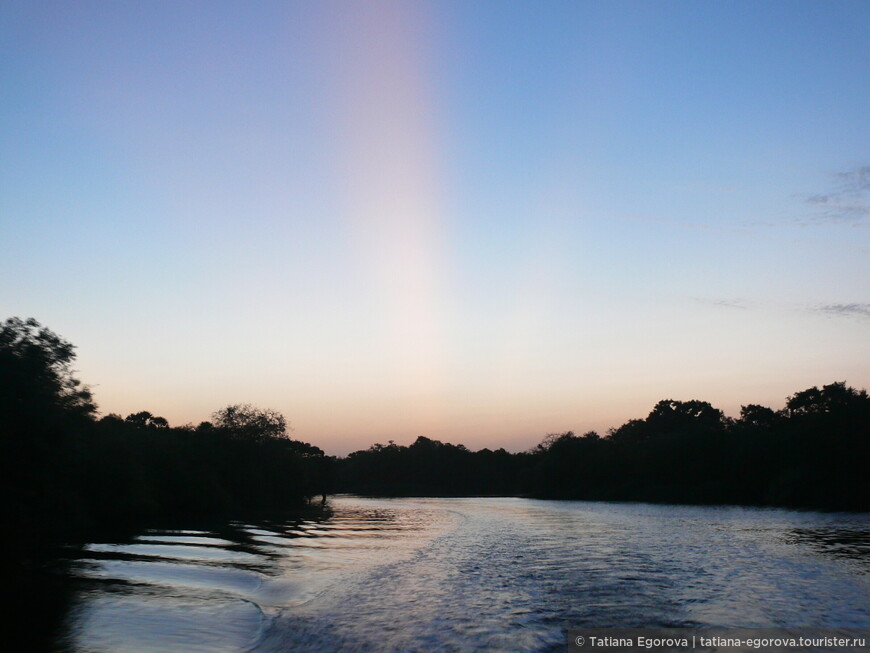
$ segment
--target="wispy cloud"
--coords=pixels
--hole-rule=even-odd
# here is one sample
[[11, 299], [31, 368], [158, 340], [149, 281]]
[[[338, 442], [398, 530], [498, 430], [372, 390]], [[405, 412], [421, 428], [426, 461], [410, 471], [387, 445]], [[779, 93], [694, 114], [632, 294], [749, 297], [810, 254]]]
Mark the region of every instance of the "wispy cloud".
[[692, 297], [691, 299], [700, 304], [728, 309], [749, 310], [774, 309], [788, 311], [809, 312], [837, 317], [861, 319], [870, 319], [870, 303], [839, 303], [804, 305], [787, 304], [773, 300], [759, 303], [735, 298]]
[[829, 304], [816, 306], [811, 309], [825, 314], [848, 317], [870, 318], [870, 303], [850, 303], [846, 304]]
[[860, 227], [870, 226], [870, 166], [864, 166], [852, 170], [834, 174], [832, 187], [826, 192], [802, 196], [804, 202], [813, 208], [811, 213], [797, 220], [803, 224], [823, 224], [837, 223]]
[[706, 305], [745, 310], [750, 308], [749, 304], [743, 300], [737, 299], [715, 298], [709, 298], [693, 297], [694, 301]]

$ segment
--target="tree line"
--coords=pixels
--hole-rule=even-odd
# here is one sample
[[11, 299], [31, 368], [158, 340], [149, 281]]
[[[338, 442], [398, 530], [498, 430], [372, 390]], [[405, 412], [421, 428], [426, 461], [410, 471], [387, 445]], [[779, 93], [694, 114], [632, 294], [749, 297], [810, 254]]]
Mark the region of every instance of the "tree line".
[[870, 399], [866, 393], [837, 382], [790, 395], [781, 411], [753, 404], [742, 407], [739, 419], [729, 418], [706, 401], [660, 400], [645, 419], [633, 419], [601, 436], [598, 432], [551, 434], [530, 451], [511, 454], [502, 449], [473, 452], [461, 445], [446, 444], [420, 436], [411, 446], [377, 444], [338, 461], [338, 486], [342, 491], [386, 495], [504, 495], [554, 499], [608, 500], [708, 504], [765, 505], [826, 510], [870, 511]]
[[98, 418], [91, 391], [77, 379], [71, 365], [75, 359], [74, 346], [32, 319], [11, 318], [0, 324], [0, 519], [10, 536], [3, 545], [17, 550], [12, 557], [22, 560], [39, 554], [44, 545], [80, 540], [106, 530], [136, 529], [150, 524], [221, 518], [250, 519], [260, 515], [303, 507], [310, 498], [323, 493], [328, 461], [320, 448], [290, 438], [284, 417], [277, 412], [244, 404], [225, 407], [201, 424], [171, 427], [165, 418], [142, 411], [123, 417], [113, 414]]
[[166, 419], [146, 411], [98, 417], [92, 394], [73, 374], [74, 346], [35, 321], [11, 318], [0, 324], [0, 515], [22, 557], [42, 544], [90, 537], [101, 529], [137, 528], [150, 523], [217, 518], [246, 519], [305, 506], [315, 498], [333, 491], [392, 496], [510, 495], [536, 498], [770, 505], [831, 510], [870, 511], [870, 428], [870, 401], [866, 392], [839, 382], [795, 393], [780, 411], [757, 405], [744, 406], [734, 420], [704, 401], [662, 400], [642, 419], [634, 419], [601, 435], [595, 432], [551, 434], [531, 450], [513, 454], [502, 449], [477, 451], [420, 436], [412, 445], [378, 444], [342, 458], [330, 457], [314, 445], [292, 439], [282, 414], [244, 404], [226, 406], [200, 425], [170, 426]]

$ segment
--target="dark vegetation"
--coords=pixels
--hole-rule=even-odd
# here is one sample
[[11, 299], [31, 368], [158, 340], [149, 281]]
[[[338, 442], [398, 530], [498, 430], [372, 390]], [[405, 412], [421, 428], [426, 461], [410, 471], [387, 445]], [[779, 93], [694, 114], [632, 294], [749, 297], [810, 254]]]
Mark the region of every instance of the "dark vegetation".
[[248, 519], [299, 507], [328, 490], [398, 496], [516, 495], [549, 498], [769, 505], [838, 510], [870, 510], [870, 433], [870, 400], [865, 392], [836, 383], [795, 393], [780, 412], [757, 405], [743, 406], [739, 419], [730, 419], [707, 402], [662, 400], [645, 419], [632, 420], [602, 437], [595, 433], [551, 435], [529, 452], [478, 451], [421, 437], [409, 446], [378, 444], [340, 459], [325, 456], [318, 447], [291, 439], [281, 414], [247, 405], [230, 406], [216, 412], [210, 422], [176, 427], [146, 411], [98, 418], [90, 390], [74, 377], [74, 346], [34, 321], [11, 318], [0, 324], [0, 514], [15, 554], [10, 558], [25, 563], [45, 546], [86, 540], [97, 533], [210, 518]]
[[7, 532], [15, 534], [4, 545], [15, 548], [18, 562], [40, 554], [41, 547], [93, 537], [95, 533], [141, 528], [145, 525], [206, 518], [247, 518], [303, 506], [309, 498], [322, 493], [327, 461], [319, 447], [290, 439], [283, 415], [247, 405], [229, 406], [215, 413], [211, 422], [171, 428], [165, 419], [142, 410], [125, 418], [112, 414], [98, 419], [91, 392], [76, 379], [72, 367], [74, 347], [33, 320], [11, 318], [0, 324], [0, 472], [2, 521]]
[[492, 451], [488, 449], [472, 452], [464, 446], [444, 443], [421, 436], [410, 446], [400, 446], [391, 441], [386, 445], [376, 444], [366, 450], [354, 452], [337, 461], [337, 476], [336, 485], [339, 491], [384, 496], [469, 496], [494, 495], [506, 496], [521, 493], [524, 479], [535, 458], [533, 453], [512, 454], [502, 449]]
[[842, 382], [807, 389], [788, 398], [785, 409], [777, 411], [758, 405], [743, 406], [739, 419], [730, 419], [706, 402], [660, 400], [645, 419], [632, 420], [602, 437], [593, 432], [578, 437], [571, 433], [550, 437], [538, 446], [525, 491], [537, 497], [606, 500], [762, 505], [828, 510], [870, 511], [870, 399], [865, 391], [852, 389]]
[[633, 419], [602, 437], [597, 432], [553, 434], [529, 452], [510, 454], [501, 449], [472, 452], [461, 445], [446, 444], [421, 437], [410, 446], [376, 444], [367, 450], [354, 452], [338, 463], [338, 486], [342, 491], [386, 495], [516, 495], [542, 498], [716, 504], [768, 505], [825, 510], [869, 511], [870, 503], [870, 399], [864, 390], [858, 391], [841, 382], [805, 390], [789, 397], [783, 411], [756, 405], [743, 406], [738, 420], [729, 418], [705, 401], [661, 400], [645, 419]]
[[211, 422], [171, 428], [165, 419], [143, 410], [125, 417], [110, 415], [98, 419], [91, 391], [74, 377], [74, 346], [34, 321], [12, 318], [0, 323], [0, 515], [5, 535], [0, 553], [0, 570], [8, 593], [13, 599], [3, 640], [9, 650], [53, 650], [53, 640], [74, 588], [64, 572], [67, 557], [60, 548], [102, 538], [119, 539], [151, 525], [191, 528], [196, 524], [227, 519], [251, 520], [306, 510], [308, 499], [323, 492], [329, 461], [317, 447], [290, 439], [283, 415], [247, 405], [229, 406], [215, 413]]

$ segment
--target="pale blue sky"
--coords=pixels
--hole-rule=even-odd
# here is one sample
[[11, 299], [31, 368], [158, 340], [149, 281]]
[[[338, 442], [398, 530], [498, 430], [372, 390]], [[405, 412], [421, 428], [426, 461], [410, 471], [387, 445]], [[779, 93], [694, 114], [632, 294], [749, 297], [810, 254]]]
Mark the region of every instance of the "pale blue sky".
[[80, 372], [105, 412], [153, 411], [174, 423], [197, 422], [227, 403], [249, 402], [283, 411], [300, 437], [337, 454], [391, 438], [404, 443], [420, 434], [477, 447], [528, 448], [550, 431], [603, 429], [646, 414], [658, 398], [706, 399], [733, 415], [747, 402], [781, 406], [790, 392], [836, 380], [870, 386], [870, 242], [870, 6], [865, 2], [575, 2], [261, 2], [0, 2], [0, 306], [3, 316], [35, 317], [78, 346]]

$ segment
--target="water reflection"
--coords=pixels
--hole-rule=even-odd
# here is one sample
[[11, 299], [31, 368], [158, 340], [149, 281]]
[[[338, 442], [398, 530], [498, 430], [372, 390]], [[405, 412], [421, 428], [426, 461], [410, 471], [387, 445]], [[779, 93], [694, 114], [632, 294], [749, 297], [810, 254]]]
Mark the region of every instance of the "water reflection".
[[330, 520], [256, 524], [232, 523], [213, 530], [149, 531], [128, 542], [91, 543], [72, 563], [79, 589], [62, 642], [69, 651], [188, 651], [385, 650], [562, 650], [565, 628], [583, 626], [795, 626], [870, 627], [870, 578], [867, 574], [870, 515], [825, 515], [772, 510], [539, 501], [516, 499], [439, 499], [383, 500], [334, 497]]
[[789, 542], [810, 547], [815, 551], [821, 554], [846, 559], [855, 564], [862, 573], [870, 573], [870, 529], [858, 524], [842, 527], [829, 525], [824, 527], [802, 528], [796, 528], [790, 533]]

